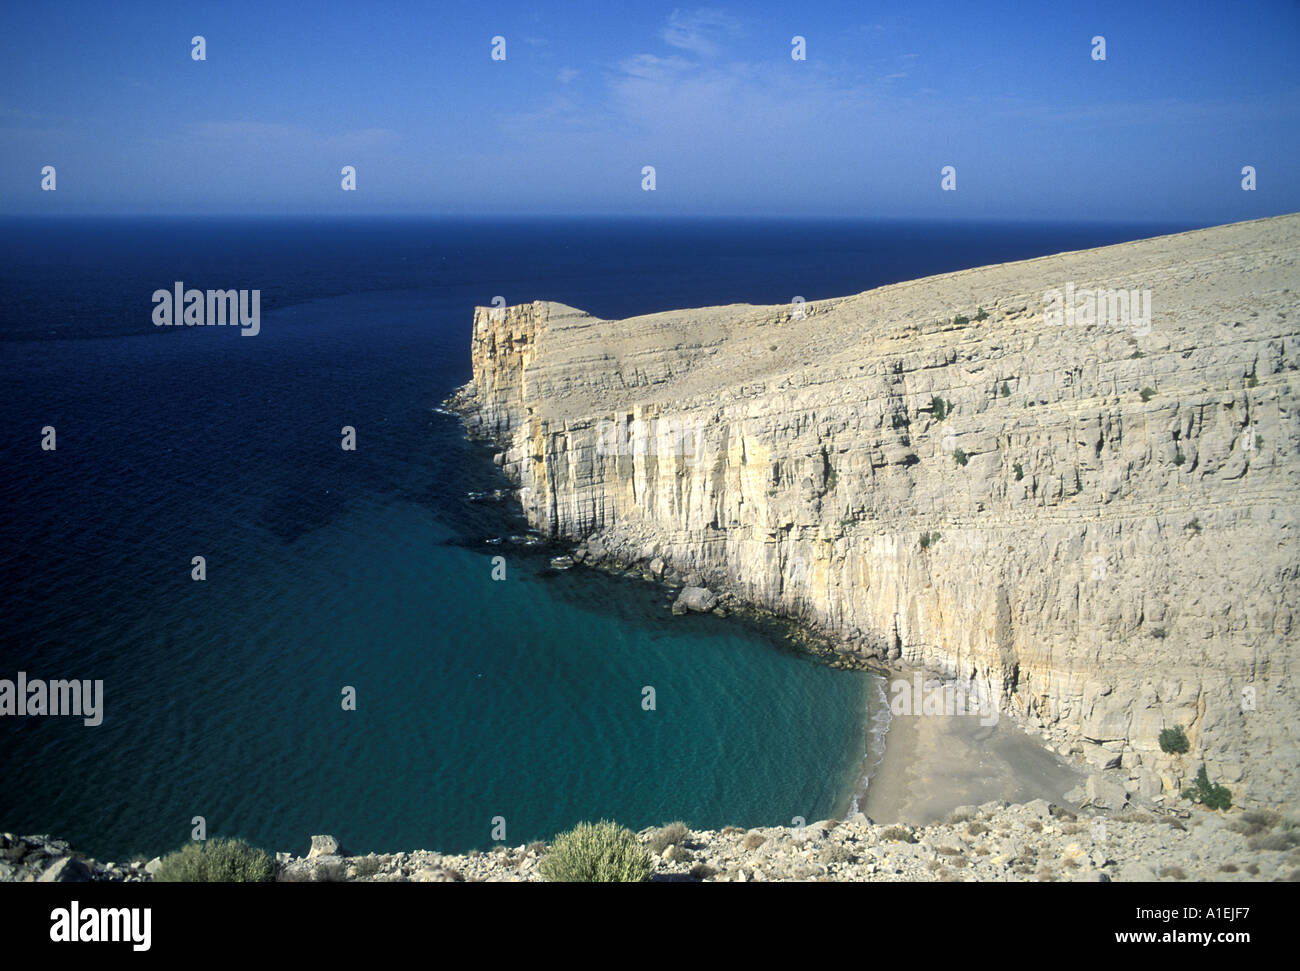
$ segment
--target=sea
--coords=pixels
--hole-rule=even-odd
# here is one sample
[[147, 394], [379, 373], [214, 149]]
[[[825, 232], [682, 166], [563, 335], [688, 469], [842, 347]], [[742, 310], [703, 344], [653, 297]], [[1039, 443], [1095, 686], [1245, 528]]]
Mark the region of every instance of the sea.
[[[181, 847], [196, 832], [242, 838], [273, 851], [305, 852], [311, 834], [332, 833], [353, 853], [432, 849], [453, 853], [546, 839], [582, 820], [611, 819], [635, 829], [680, 819], [692, 827], [797, 825], [847, 812], [869, 783], [888, 720], [878, 676], [834, 669], [790, 647], [777, 628], [729, 617], [670, 615], [671, 591], [640, 578], [549, 566], [555, 552], [530, 533], [486, 444], [471, 442], [441, 403], [469, 378], [472, 308], [552, 299], [609, 319], [693, 306], [823, 300], [926, 275], [1199, 228], [1180, 225], [964, 223], [785, 219], [53, 217], [0, 220], [0, 679], [102, 681], [101, 723], [56, 715], [0, 715], [0, 831], [51, 834], [100, 859], [146, 858]], [[260, 328], [155, 326], [153, 293], [187, 288], [260, 290]], [[493, 579], [495, 556], [504, 557], [505, 580]]]

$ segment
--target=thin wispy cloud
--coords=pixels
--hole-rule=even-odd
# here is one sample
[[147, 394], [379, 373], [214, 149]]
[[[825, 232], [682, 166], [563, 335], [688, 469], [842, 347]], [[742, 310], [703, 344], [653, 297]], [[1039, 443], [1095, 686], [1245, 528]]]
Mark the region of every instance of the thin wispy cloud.
[[723, 41], [739, 32], [740, 24], [738, 20], [722, 10], [711, 8], [700, 8], [688, 11], [673, 10], [660, 36], [669, 45], [702, 57], [711, 57], [719, 54]]

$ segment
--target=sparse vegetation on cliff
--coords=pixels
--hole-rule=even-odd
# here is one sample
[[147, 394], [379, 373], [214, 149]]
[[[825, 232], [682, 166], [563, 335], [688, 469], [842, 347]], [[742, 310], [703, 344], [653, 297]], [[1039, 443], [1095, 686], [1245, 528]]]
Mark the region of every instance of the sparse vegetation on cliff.
[[1207, 808], [1215, 810], [1226, 810], [1232, 807], [1231, 793], [1228, 788], [1220, 784], [1211, 782], [1208, 777], [1206, 766], [1202, 763], [1192, 787], [1183, 791], [1183, 796], [1193, 802], [1203, 805]]
[[681, 821], [676, 821], [665, 825], [656, 831], [652, 836], [649, 843], [652, 854], [659, 855], [670, 845], [680, 845], [686, 837], [689, 831], [688, 827]]
[[611, 821], [602, 820], [596, 823], [580, 823], [571, 830], [556, 836], [549, 851], [539, 864], [542, 878], [551, 882], [641, 882], [647, 880], [652, 870], [650, 857], [633, 832]]
[[1175, 727], [1162, 729], [1159, 736], [1159, 743], [1161, 750], [1167, 754], [1186, 754], [1190, 748], [1189, 741], [1182, 726], [1173, 726]]
[[253, 847], [244, 841], [214, 838], [210, 840], [191, 842], [182, 849], [163, 858], [155, 879], [162, 882], [269, 882], [275, 880], [276, 862], [267, 852]]

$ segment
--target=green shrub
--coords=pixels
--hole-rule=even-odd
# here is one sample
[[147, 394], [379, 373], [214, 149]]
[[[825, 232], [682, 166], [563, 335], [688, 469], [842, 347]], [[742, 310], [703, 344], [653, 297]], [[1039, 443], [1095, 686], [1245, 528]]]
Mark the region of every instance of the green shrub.
[[819, 853], [819, 861], [824, 864], [832, 864], [849, 863], [854, 860], [854, 854], [848, 847], [841, 844], [831, 843], [823, 847]]
[[989, 315], [987, 313], [982, 307], [980, 307], [974, 319], [977, 321], [982, 321], [988, 318]]
[[936, 421], [943, 421], [950, 412], [951, 405], [939, 396], [932, 396], [931, 406], [933, 415]]
[[1184, 527], [1193, 531], [1199, 533], [1202, 528], [1198, 517], [1190, 521]]
[[880, 838], [883, 840], [908, 843], [912, 844], [917, 843], [917, 839], [913, 833], [909, 830], [900, 826], [892, 826], [881, 831]]
[[1016, 481], [1022, 480], [1024, 475], [1022, 466], [1020, 463], [1016, 463], [1013, 467]]
[[681, 845], [689, 832], [688, 828], [682, 821], [675, 821], [661, 827], [652, 834], [649, 845], [651, 850], [655, 855], [660, 855], [669, 845]]
[[926, 532], [921, 534], [919, 543], [922, 550], [928, 549], [934, 543], [940, 539], [940, 534], [937, 532]]
[[240, 840], [215, 839], [191, 842], [182, 849], [163, 858], [154, 880], [164, 882], [270, 882], [275, 878], [276, 864], [271, 855]]
[[1008, 383], [1004, 381], [1001, 386], [1000, 391], [1001, 396], [1005, 398], [1010, 396], [1010, 391]]
[[550, 882], [641, 882], [648, 879], [652, 866], [648, 853], [631, 831], [611, 821], [601, 820], [596, 823], [580, 823], [570, 831], [557, 835], [539, 866], [542, 877]]
[[1146, 355], [1140, 350], [1136, 350], [1130, 355], [1130, 359], [1141, 359]]
[[967, 464], [968, 458], [966, 454], [962, 449], [958, 448], [953, 452], [953, 456], [958, 466], [964, 466]]
[[969, 323], [969, 318], [959, 314], [953, 318], [953, 324], [956, 326], [963, 326]]
[[[1284, 821], [1277, 811], [1265, 809], [1247, 811], [1242, 814], [1241, 822], [1248, 826], [1263, 829], [1271, 828]], [[1252, 832], [1245, 835], [1254, 835]], [[1285, 828], [1294, 828], [1288, 826]]]
[[1149, 401], [1152, 396], [1156, 393], [1153, 389], [1148, 386], [1143, 388], [1140, 393], [1141, 400], [1145, 403]]
[[1300, 843], [1300, 835], [1293, 830], [1282, 830], [1274, 832], [1258, 834], [1249, 838], [1247, 847], [1253, 851], [1277, 851], [1284, 852], [1291, 849]]
[[1183, 790], [1183, 797], [1213, 810], [1225, 810], [1232, 807], [1230, 789], [1220, 784], [1210, 782], [1205, 765], [1202, 764], [1192, 788]]
[[1167, 631], [1163, 628], [1153, 628], [1151, 632], [1152, 637], [1163, 640], [1167, 637]]
[[1174, 462], [1175, 466], [1181, 466], [1185, 461], [1185, 456], [1181, 449], [1177, 449], [1173, 462]]
[[1159, 743], [1161, 750], [1167, 754], [1174, 754], [1179, 755], [1187, 753], [1190, 749], [1190, 743], [1182, 726], [1173, 726], [1175, 727], [1162, 729], [1159, 736]]
[[1255, 438], [1255, 444], [1256, 450], [1262, 450], [1264, 446], [1264, 440], [1262, 435], [1257, 434]]
[[1253, 374], [1248, 377], [1247, 383], [1247, 387], [1252, 388], [1257, 387], [1258, 383], [1257, 377]]
[[694, 855], [688, 850], [682, 846], [674, 844], [666, 853], [666, 858], [673, 863], [689, 863], [693, 861]]

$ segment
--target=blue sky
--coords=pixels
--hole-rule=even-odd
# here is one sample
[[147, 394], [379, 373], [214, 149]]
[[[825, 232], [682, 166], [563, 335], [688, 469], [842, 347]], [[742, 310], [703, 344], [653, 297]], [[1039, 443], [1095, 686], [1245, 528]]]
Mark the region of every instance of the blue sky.
[[[695, 6], [648, 2], [426, 3], [6, 4], [0, 16], [0, 213], [583, 214], [745, 215], [1223, 222], [1300, 210], [1300, 3], [816, 3], [760, 2]], [[340, 190], [341, 167], [356, 165], [358, 191]], [[57, 192], [40, 191], [40, 170], [56, 165]], [[944, 165], [957, 167], [957, 191], [939, 190]], [[1241, 191], [1241, 168], [1256, 166], [1257, 191]], [[190, 59], [192, 36], [206, 38], [207, 61]], [[656, 191], [641, 190], [643, 165], [656, 166]], [[792, 36], [806, 37], [807, 60], [790, 58]], [[1093, 36], [1106, 37], [1106, 61], [1090, 57]], [[506, 37], [506, 60], [489, 57], [496, 34]]]

